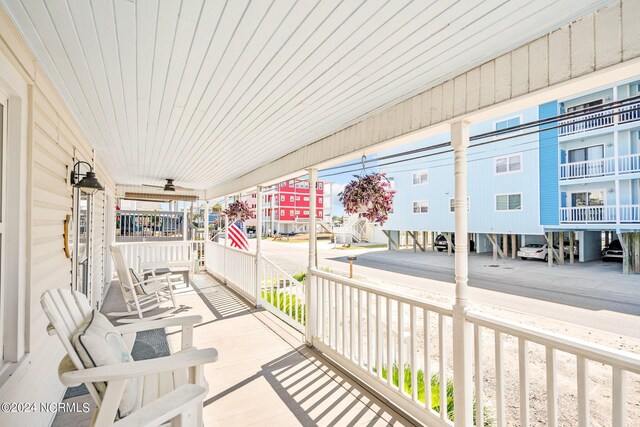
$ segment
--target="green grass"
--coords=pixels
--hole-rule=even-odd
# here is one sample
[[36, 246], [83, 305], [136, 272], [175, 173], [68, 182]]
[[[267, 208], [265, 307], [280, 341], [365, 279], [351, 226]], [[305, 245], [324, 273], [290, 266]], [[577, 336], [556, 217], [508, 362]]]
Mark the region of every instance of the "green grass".
[[[440, 412], [440, 398], [441, 388], [440, 379], [438, 374], [433, 374], [430, 381], [431, 393], [431, 397], [430, 408], [437, 412]], [[454, 421], [454, 389], [452, 379], [448, 379], [446, 385], [446, 412], [449, 419]], [[419, 401], [425, 403], [425, 382], [423, 369], [419, 369], [417, 373], [417, 396]], [[404, 370], [404, 391], [409, 394], [412, 394], [411, 374], [411, 369], [409, 365], [405, 365]], [[494, 425], [493, 420], [488, 407], [483, 408], [484, 416], [484, 427], [490, 427]], [[393, 364], [391, 375], [392, 384], [397, 387], [399, 382], [399, 372], [397, 364]], [[382, 368], [382, 376], [385, 381], [387, 378], [388, 370], [385, 364]], [[474, 399], [474, 403], [473, 407], [474, 415], [474, 425], [476, 417], [476, 404]], [[374, 372], [377, 372], [374, 366]]]
[[297, 297], [275, 289], [267, 291], [262, 290], [262, 298], [284, 313], [289, 314], [289, 310], [291, 309], [291, 317], [301, 324], [305, 326], [305, 303], [298, 301]]

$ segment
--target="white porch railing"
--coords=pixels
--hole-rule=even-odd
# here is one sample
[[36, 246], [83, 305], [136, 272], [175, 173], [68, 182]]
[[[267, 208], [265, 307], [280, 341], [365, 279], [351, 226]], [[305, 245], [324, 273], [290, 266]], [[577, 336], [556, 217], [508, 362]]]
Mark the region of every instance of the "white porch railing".
[[615, 174], [615, 158], [604, 158], [600, 159], [591, 160], [560, 164], [560, 180], [568, 179], [587, 178], [591, 177], [611, 175]]
[[[263, 256], [260, 271], [257, 271], [257, 260], [255, 252], [226, 247], [222, 244], [210, 241], [205, 243], [205, 269], [219, 278], [254, 304], [261, 305], [298, 330], [304, 331], [305, 315], [305, 286], [291, 275]], [[256, 284], [259, 277], [259, 290]]]
[[260, 274], [261, 294], [261, 305], [301, 332], [304, 332], [304, 327], [306, 315], [305, 296], [305, 289], [304, 284], [298, 281], [291, 275], [271, 261], [263, 256], [262, 261]]
[[209, 272], [224, 280], [231, 287], [250, 301], [256, 304], [256, 259], [255, 252], [249, 251], [245, 251], [225, 246], [221, 244], [213, 242], [207, 242], [205, 245], [205, 269]]
[[183, 224], [185, 220], [184, 212], [156, 211], [118, 210], [116, 213], [116, 242], [170, 241], [185, 240], [183, 236]]
[[559, 130], [559, 136], [563, 136], [609, 126], [613, 125], [613, 116], [611, 115], [611, 111], [603, 111], [562, 121], [561, 120]]
[[611, 223], [616, 222], [616, 206], [584, 206], [582, 207], [565, 207], [560, 209], [560, 221], [564, 223]]
[[640, 172], [640, 154], [631, 154], [619, 156], [619, 173], [631, 173]]
[[[609, 418], [611, 426], [624, 426], [627, 420], [627, 412], [626, 379], [629, 373], [640, 374], [640, 357], [634, 354], [620, 351], [595, 344], [509, 321], [475, 311], [467, 311], [466, 320], [474, 325], [475, 389], [477, 426], [484, 425], [482, 409], [485, 401], [482, 385], [488, 370], [495, 376], [496, 421], [498, 426], [513, 425], [530, 425], [530, 395], [532, 375], [532, 365], [530, 358], [533, 350], [531, 344], [542, 346], [546, 371], [545, 386], [535, 391], [536, 395], [545, 394], [547, 406], [547, 419], [545, 425], [552, 426], [559, 426], [559, 416], [562, 412], [559, 402], [560, 398], [567, 399], [573, 396], [560, 395], [558, 377], [560, 373], [569, 371], [569, 378], [573, 377], [577, 388], [577, 411], [574, 416], [578, 426], [590, 425], [590, 386], [592, 379], [589, 369], [589, 363], [603, 364], [611, 368], [612, 378], [610, 386], [598, 385], [598, 397], [610, 396], [611, 408]], [[505, 399], [505, 386], [506, 363], [504, 345], [506, 337], [513, 337], [517, 341], [518, 353], [518, 376], [512, 375], [509, 387], [519, 390], [519, 420], [507, 419], [506, 412], [508, 406], [514, 407], [516, 403]], [[487, 332], [493, 335], [494, 343], [494, 366], [488, 367], [483, 366], [484, 355], [482, 347], [483, 337]], [[559, 362], [558, 354], [575, 356], [570, 362]]]
[[[454, 417], [463, 417], [453, 408], [452, 390], [456, 368], [452, 363], [454, 321], [452, 306], [428, 301], [417, 296], [388, 291], [379, 287], [315, 269], [307, 280], [310, 294], [308, 314], [305, 305], [305, 287], [269, 260], [263, 259], [261, 271], [257, 272], [256, 253], [226, 247], [213, 241], [205, 244], [205, 264], [208, 271], [225, 279], [227, 284], [252, 301], [257, 301], [300, 330], [311, 330], [312, 344], [378, 393], [423, 423], [434, 426], [452, 426]], [[612, 349], [505, 320], [470, 309], [463, 318], [474, 331], [464, 351], [473, 354], [473, 381], [469, 384], [474, 396], [474, 420], [468, 420], [467, 425], [530, 425], [531, 393], [547, 396], [546, 425], [559, 425], [561, 414], [574, 411], [578, 425], [587, 425], [591, 415], [590, 402], [594, 399], [589, 387], [601, 370], [589, 370], [589, 364], [604, 364], [612, 373], [611, 383], [598, 383], [598, 395], [611, 395], [603, 406], [597, 399], [599, 417], [604, 412], [613, 425], [623, 425], [629, 415], [626, 391], [630, 376], [640, 375], [640, 356]], [[543, 363], [547, 378], [540, 380], [536, 368]], [[505, 392], [509, 389], [519, 390], [516, 401]], [[577, 392], [566, 386], [567, 379], [573, 382]], [[267, 298], [270, 292], [278, 297]], [[506, 352], [515, 345], [516, 351]]]
[[183, 263], [193, 269], [194, 255], [194, 248], [198, 246], [199, 242], [183, 241], [156, 241], [154, 242], [137, 242], [115, 243], [122, 248], [128, 265], [139, 271], [144, 264], [157, 263], [157, 264], [168, 263]]
[[640, 205], [620, 205], [620, 223], [640, 223]]
[[[311, 325], [314, 345], [376, 391], [427, 425], [451, 426], [448, 393], [439, 393], [439, 384], [446, 384], [454, 379], [452, 373], [457, 368], [449, 363], [452, 345], [452, 307], [426, 301], [418, 297], [400, 294], [313, 269], [311, 282], [312, 308], [316, 324]], [[613, 374], [609, 385], [598, 384], [598, 396], [609, 395], [606, 416], [614, 426], [626, 425], [628, 404], [626, 393], [629, 374], [640, 375], [640, 356], [526, 326], [471, 310], [465, 314], [465, 320], [473, 325], [473, 347], [463, 351], [474, 352], [474, 376], [472, 384], [475, 400], [475, 422], [468, 420], [466, 425], [530, 425], [530, 391], [534, 367], [530, 360], [539, 356], [545, 366], [546, 378], [535, 383], [536, 396], [545, 395], [547, 404], [546, 425], [557, 426], [561, 414], [573, 411], [578, 425], [588, 425], [590, 417], [590, 385], [594, 379], [589, 370], [589, 363], [604, 364]], [[505, 351], [506, 340], [517, 342], [517, 359], [511, 361]], [[492, 354], [486, 354], [486, 334], [493, 334]], [[517, 402], [505, 395], [507, 387], [518, 390]], [[577, 395], [564, 382], [572, 377], [577, 390]], [[485, 410], [490, 400], [495, 404], [495, 415]], [[438, 400], [434, 403], [432, 392], [438, 392]], [[489, 377], [496, 378], [491, 384], [484, 381]], [[517, 360], [517, 368], [509, 366]]]
[[451, 425], [447, 392], [440, 393], [437, 402], [432, 402], [432, 383], [444, 384], [445, 391], [452, 377], [448, 369], [448, 357], [452, 344], [451, 321], [453, 307], [430, 302], [411, 296], [389, 292], [367, 284], [313, 269], [312, 299], [315, 303], [315, 325], [311, 325], [314, 339], [313, 345], [339, 362], [365, 383], [427, 425]]

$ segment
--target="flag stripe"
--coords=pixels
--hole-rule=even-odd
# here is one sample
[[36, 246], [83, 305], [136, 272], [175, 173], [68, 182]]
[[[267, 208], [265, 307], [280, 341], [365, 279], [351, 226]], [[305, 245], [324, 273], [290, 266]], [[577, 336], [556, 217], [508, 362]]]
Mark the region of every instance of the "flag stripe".
[[238, 221], [236, 221], [229, 226], [228, 232], [230, 240], [230, 246], [233, 247], [244, 250], [249, 250], [248, 239], [244, 232], [243, 225]]

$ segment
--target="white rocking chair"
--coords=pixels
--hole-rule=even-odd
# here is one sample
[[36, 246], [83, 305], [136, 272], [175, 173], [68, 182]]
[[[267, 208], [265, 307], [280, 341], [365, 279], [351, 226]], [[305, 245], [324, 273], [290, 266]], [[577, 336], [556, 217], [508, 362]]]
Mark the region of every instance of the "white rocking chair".
[[[143, 313], [154, 309], [166, 302], [171, 302], [173, 308], [177, 307], [173, 291], [172, 283], [170, 279], [171, 273], [156, 275], [153, 270], [137, 273], [127, 265], [121, 246], [111, 245], [110, 249], [120, 283], [122, 294], [126, 304], [127, 312], [111, 312], [106, 314], [109, 316], [120, 317], [132, 315], [134, 310], [137, 314], [139, 319], [143, 319]], [[146, 319], [154, 319], [168, 316], [167, 311], [172, 308], [168, 308], [164, 312], [151, 316], [147, 316]], [[118, 322], [129, 322], [138, 320], [122, 319]], [[151, 274], [151, 277], [143, 280], [145, 273]]]
[[[182, 326], [182, 351], [163, 358], [128, 362], [86, 369], [72, 343], [73, 335], [93, 313], [87, 298], [83, 294], [66, 289], [54, 289], [44, 293], [41, 298], [41, 304], [50, 321], [48, 328], [49, 335], [58, 335], [67, 353], [60, 363], [58, 371], [61, 382], [67, 387], [85, 384], [98, 407], [91, 422], [92, 427], [116, 426], [120, 427], [133, 426], [139, 427], [164, 425], [202, 427], [202, 405], [208, 389], [203, 373], [203, 365], [217, 360], [217, 351], [212, 348], [199, 350], [192, 347], [193, 325], [202, 321], [201, 316], [187, 316], [140, 322], [115, 327], [131, 348], [137, 332], [165, 327]], [[127, 382], [139, 377], [137, 398], [140, 406], [116, 422], [116, 416]], [[101, 396], [95, 387], [95, 383], [103, 383], [107, 386]]]

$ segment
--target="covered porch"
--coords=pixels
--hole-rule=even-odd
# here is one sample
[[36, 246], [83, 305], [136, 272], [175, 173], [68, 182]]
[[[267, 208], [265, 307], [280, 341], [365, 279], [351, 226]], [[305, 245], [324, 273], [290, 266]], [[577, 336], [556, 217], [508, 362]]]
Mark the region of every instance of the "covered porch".
[[[462, 238], [455, 251], [455, 299], [442, 303], [324, 270], [316, 258], [316, 184], [321, 170], [358, 159], [449, 131], [448, 149], [454, 151], [453, 202], [456, 235], [468, 235], [467, 151], [472, 123], [636, 76], [640, 65], [639, 3], [629, 0], [550, 1], [462, 2], [270, 2], [212, 1], [152, 2], [118, 0], [92, 3], [1, 0], [0, 15], [0, 95], [3, 153], [1, 237], [0, 328], [3, 350], [0, 366], [0, 398], [4, 401], [60, 402], [65, 391], [56, 370], [63, 349], [53, 344], [39, 298], [49, 290], [63, 288], [84, 294], [92, 309], [122, 311], [122, 296], [114, 279], [109, 247], [122, 245], [130, 267], [140, 270], [176, 261], [190, 262], [190, 287], [175, 287], [178, 306], [173, 314], [201, 314], [205, 320], [194, 328], [194, 344], [218, 349], [220, 360], [204, 367], [209, 389], [203, 404], [204, 425], [426, 425], [430, 426], [631, 425], [640, 418], [640, 357], [637, 352], [616, 349], [497, 317], [476, 308], [469, 297], [469, 244]], [[309, 184], [308, 260], [304, 278], [294, 277], [261, 252], [262, 192], [266, 186], [298, 177]], [[239, 251], [209, 234], [208, 206], [221, 200], [223, 207], [249, 193], [257, 193], [256, 249]], [[141, 198], [152, 201], [203, 200], [206, 206], [202, 239], [190, 241], [186, 213], [117, 214], [120, 199]], [[90, 425], [90, 413], [0, 413], [1, 425]], [[69, 173], [77, 167], [103, 182], [88, 192]], [[170, 350], [178, 350], [177, 332], [169, 329], [162, 333]]]
[[[266, 423], [277, 426], [311, 425], [390, 426], [407, 426], [413, 424], [388, 406], [320, 354], [305, 346], [303, 336], [263, 309], [259, 309], [210, 274], [203, 273], [191, 276], [191, 286], [176, 289], [179, 315], [201, 314], [203, 322], [195, 327], [194, 345], [199, 348], [216, 347], [221, 357], [217, 362], [205, 367], [205, 375], [209, 383], [209, 392], [204, 403], [203, 417], [206, 426], [260, 426]], [[64, 399], [64, 403], [90, 403], [91, 411], [84, 413], [60, 413], [51, 424], [57, 427], [88, 425], [96, 407], [89, 393]], [[122, 311], [124, 307], [118, 283], [114, 282], [106, 296], [101, 312]], [[159, 341], [144, 344], [161, 347], [164, 339], [172, 352], [180, 349], [179, 329], [169, 328]]]

